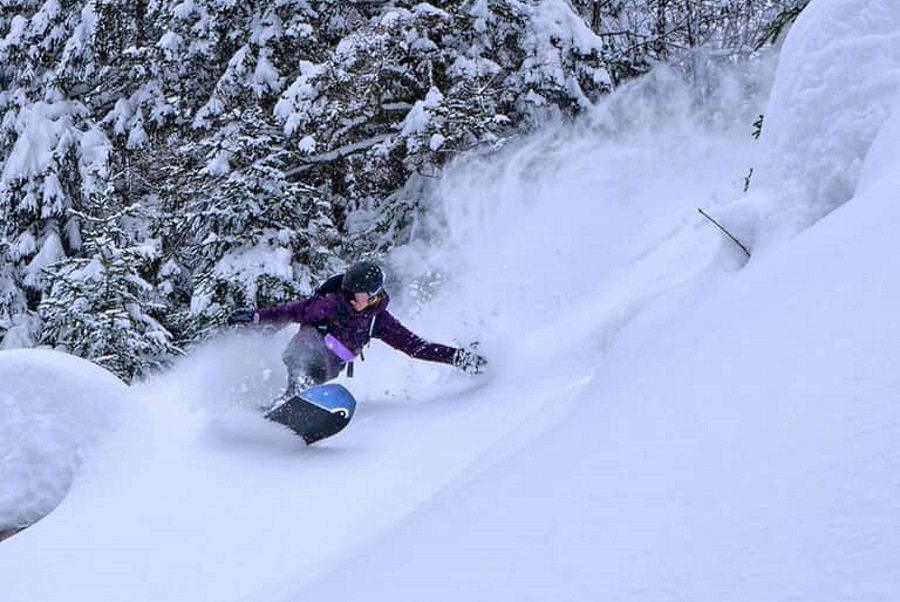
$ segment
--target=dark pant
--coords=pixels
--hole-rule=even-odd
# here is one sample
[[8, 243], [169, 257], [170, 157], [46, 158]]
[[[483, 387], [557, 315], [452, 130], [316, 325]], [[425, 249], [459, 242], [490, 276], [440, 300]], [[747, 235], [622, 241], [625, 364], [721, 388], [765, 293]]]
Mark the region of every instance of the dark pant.
[[326, 347], [322, 335], [314, 326], [302, 326], [285, 349], [282, 355], [282, 361], [287, 367], [289, 383], [288, 387], [296, 386], [298, 380], [302, 379], [303, 385], [308, 386], [321, 384], [337, 377], [346, 364]]

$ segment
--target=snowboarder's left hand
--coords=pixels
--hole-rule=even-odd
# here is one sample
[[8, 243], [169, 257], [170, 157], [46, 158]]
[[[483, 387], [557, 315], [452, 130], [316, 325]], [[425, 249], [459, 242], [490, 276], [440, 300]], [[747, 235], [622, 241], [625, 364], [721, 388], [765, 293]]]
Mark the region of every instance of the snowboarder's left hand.
[[462, 348], [456, 350], [453, 360], [453, 365], [467, 374], [482, 374], [487, 364], [487, 360], [483, 357], [472, 351]]

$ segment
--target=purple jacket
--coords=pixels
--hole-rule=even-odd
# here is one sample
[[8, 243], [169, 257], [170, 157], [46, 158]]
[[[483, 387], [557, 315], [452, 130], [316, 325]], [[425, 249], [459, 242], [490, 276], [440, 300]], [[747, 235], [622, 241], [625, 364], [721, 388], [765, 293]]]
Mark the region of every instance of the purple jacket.
[[264, 323], [281, 322], [293, 322], [305, 325], [314, 325], [331, 334], [357, 356], [372, 336], [414, 358], [441, 363], [452, 364], [456, 348], [426, 341], [413, 333], [386, 310], [390, 298], [385, 292], [377, 304], [357, 313], [340, 294], [315, 295], [303, 300], [258, 310], [259, 321]]

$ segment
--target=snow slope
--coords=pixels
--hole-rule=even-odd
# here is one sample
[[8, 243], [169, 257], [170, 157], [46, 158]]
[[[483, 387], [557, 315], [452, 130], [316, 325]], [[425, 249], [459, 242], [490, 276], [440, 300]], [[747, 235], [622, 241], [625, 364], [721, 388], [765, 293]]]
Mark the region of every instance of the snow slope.
[[[288, 600], [345, 600], [353, 596], [390, 600], [896, 600], [900, 595], [900, 480], [900, 377], [897, 373], [900, 287], [887, 266], [900, 213], [892, 194], [900, 183], [897, 171], [871, 168], [853, 200], [779, 250], [697, 294], [672, 291], [629, 325], [571, 401], [577, 407], [521, 452], [461, 482], [347, 560], [344, 566]], [[888, 166], [900, 154], [900, 104], [866, 164]]]
[[[446, 281], [433, 291], [397, 289], [398, 312], [413, 329], [438, 340], [481, 338], [493, 364], [490, 379], [472, 379], [444, 367], [415, 363], [374, 345], [350, 386], [361, 402], [346, 432], [311, 449], [255, 416], [253, 406], [275, 393], [282, 379], [277, 355], [291, 333], [231, 333], [153, 382], [127, 390], [89, 367], [79, 382], [117, 409], [117, 430], [102, 427], [107, 414], [81, 410], [80, 469], [60, 507], [32, 527], [0, 544], [0, 579], [4, 601], [32, 602], [97, 600], [263, 602], [314, 600], [895, 600], [900, 598], [900, 412], [897, 371], [900, 286], [891, 273], [900, 128], [897, 20], [890, 0], [851, 0], [856, 16], [837, 28], [835, 14], [848, 0], [814, 0], [786, 45], [767, 111], [766, 135], [756, 145], [746, 136], [757, 106], [725, 97], [722, 104], [741, 107], [733, 123], [699, 124], [665, 73], [602, 106], [584, 128], [555, 129], [524, 142], [501, 157], [459, 164], [437, 191], [444, 215], [422, 229], [441, 233], [441, 245], [412, 244], [390, 258], [398, 280], [444, 268]], [[857, 70], [864, 95], [833, 101], [857, 53], [878, 37], [878, 70]], [[751, 262], [694, 211], [701, 204], [756, 245]], [[44, 373], [22, 383], [53, 379], [64, 370], [53, 353], [37, 350], [31, 358]], [[794, 161], [798, 137], [830, 153], [809, 155], [810, 170], [773, 168]], [[742, 197], [743, 178], [756, 160], [761, 166], [752, 194]], [[40, 407], [57, 407], [60, 395], [49, 390], [32, 395]], [[22, 360], [0, 351], [4, 383]], [[0, 428], [9, 428], [13, 399], [3, 401]], [[832, 212], [840, 195], [852, 199]]]

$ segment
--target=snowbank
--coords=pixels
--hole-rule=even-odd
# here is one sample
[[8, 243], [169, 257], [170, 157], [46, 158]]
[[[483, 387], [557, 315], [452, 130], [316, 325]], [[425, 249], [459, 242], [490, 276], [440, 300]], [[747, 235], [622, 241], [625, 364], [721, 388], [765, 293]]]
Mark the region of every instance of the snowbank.
[[43, 517], [59, 504], [69, 489], [75, 474], [97, 436], [113, 427], [117, 422], [127, 387], [111, 373], [89, 362], [65, 354], [47, 350], [0, 350], [0, 484], [0, 531], [27, 525]]
[[753, 202], [763, 205], [761, 231], [766, 238], [795, 234], [851, 198], [857, 185], [862, 163], [876, 135], [889, 115], [900, 87], [900, 12], [895, 2], [870, 0], [813, 0], [801, 14], [785, 41], [775, 82], [766, 111], [761, 141], [764, 149], [751, 186], [762, 194]]

